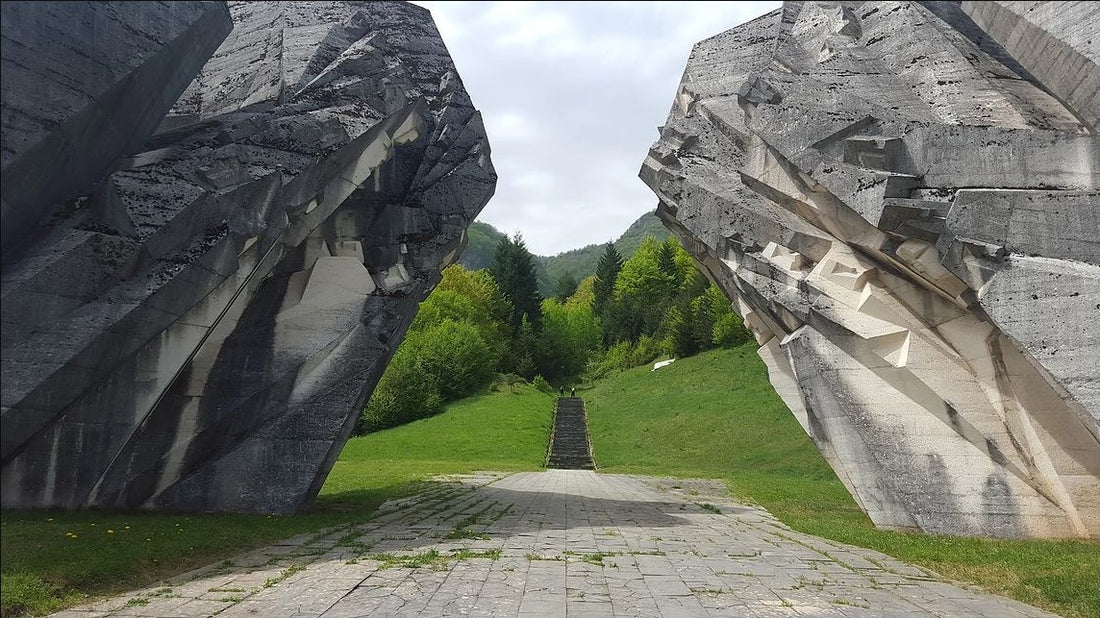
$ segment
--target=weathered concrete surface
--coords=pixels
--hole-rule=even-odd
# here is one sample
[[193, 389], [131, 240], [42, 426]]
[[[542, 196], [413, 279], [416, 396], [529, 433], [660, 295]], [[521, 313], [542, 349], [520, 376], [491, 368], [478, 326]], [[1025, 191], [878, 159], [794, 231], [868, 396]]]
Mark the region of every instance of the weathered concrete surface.
[[962, 1], [963, 10], [1018, 61], [1022, 67], [1079, 115], [1080, 119], [1095, 129], [1100, 121], [1100, 42], [1096, 38], [1096, 24], [1100, 17], [1100, 7], [1088, 2], [992, 1]]
[[641, 176], [660, 198], [658, 214], [729, 297], [755, 334], [773, 384], [861, 506], [882, 527], [960, 535], [1073, 537], [1100, 535], [1100, 177], [1100, 146], [1093, 132], [1095, 96], [1070, 88], [1064, 70], [1071, 55], [1092, 67], [1079, 86], [1093, 89], [1100, 21], [1088, 3], [1058, 3], [1054, 9], [1027, 3], [787, 3], [782, 9], [695, 45], [659, 141], [643, 164]]
[[181, 2], [170, 5], [151, 4], [138, 11], [117, 2], [89, 3], [76, 10], [70, 2], [6, 2], [0, 5], [0, 70], [4, 75], [0, 88], [0, 164], [3, 170], [2, 248], [6, 256], [16, 246], [24, 243], [51, 214], [56, 203], [86, 195], [123, 154], [138, 151], [233, 26], [224, 2]]
[[[69, 168], [39, 157], [30, 171], [12, 168], [58, 134], [77, 164], [94, 157], [101, 173], [74, 195], [44, 192], [29, 204], [49, 219], [22, 220], [18, 246], [4, 246], [2, 290], [2, 419], [0, 488], [4, 507], [105, 507], [284, 512], [303, 507], [315, 495], [417, 307], [464, 245], [464, 229], [491, 197], [496, 182], [484, 129], [426, 9], [402, 3], [292, 2], [221, 4], [92, 3], [4, 5], [4, 136], [26, 108], [44, 107], [42, 123], [14, 131], [5, 143], [3, 185], [52, 186], [69, 183]], [[70, 46], [64, 28], [91, 25], [101, 35], [145, 25], [152, 32], [149, 50], [116, 36], [95, 36]], [[126, 100], [136, 92], [176, 101], [171, 111], [149, 104], [142, 113], [158, 114], [155, 133], [146, 116], [131, 118], [131, 106], [114, 107], [108, 95]], [[8, 91], [9, 85], [50, 91], [73, 81], [83, 89], [59, 100], [61, 112]], [[184, 44], [186, 35], [202, 28], [204, 42], [229, 30], [202, 22], [231, 13], [233, 28], [220, 47]], [[68, 61], [71, 49], [87, 51], [99, 73]], [[101, 125], [124, 136], [99, 151], [97, 132]], [[24, 71], [20, 83], [8, 80], [9, 51]], [[190, 86], [144, 81], [150, 71], [173, 84], [186, 72]], [[108, 117], [99, 124], [81, 124], [86, 116]], [[8, 195], [4, 194], [4, 230], [8, 229]], [[17, 40], [43, 49], [8, 46]]]
[[[1023, 618], [1054, 616], [1018, 602], [951, 585], [931, 573], [879, 553], [796, 532], [779, 523], [765, 510], [731, 502], [723, 482], [595, 474], [589, 471], [555, 470], [547, 472], [459, 477], [407, 499], [383, 505], [381, 514], [368, 523], [301, 536], [107, 601], [56, 614], [55, 618], [258, 616], [345, 618], [368, 616], [528, 616], [534, 618], [574, 616], [644, 616], [648, 617], [727, 616], [742, 618], [788, 616], [904, 618], [922, 616]], [[419, 569], [399, 560], [419, 556]]]

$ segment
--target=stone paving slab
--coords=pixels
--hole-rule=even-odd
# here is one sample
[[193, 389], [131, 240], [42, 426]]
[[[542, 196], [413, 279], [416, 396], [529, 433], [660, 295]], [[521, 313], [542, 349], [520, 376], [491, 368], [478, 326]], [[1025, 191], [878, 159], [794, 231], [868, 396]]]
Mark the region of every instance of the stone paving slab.
[[876, 552], [794, 532], [762, 509], [732, 502], [723, 482], [601, 474], [576, 469], [513, 474], [484, 473], [441, 479], [414, 495], [387, 503], [367, 522], [307, 534], [176, 577], [159, 585], [53, 615], [66, 618], [155, 618], [237, 617], [354, 618], [370, 616], [619, 616], [660, 617], [721, 616], [749, 617], [796, 616], [830, 617], [991, 616], [1007, 618], [1054, 616], [1036, 608], [941, 581], [935, 574]]

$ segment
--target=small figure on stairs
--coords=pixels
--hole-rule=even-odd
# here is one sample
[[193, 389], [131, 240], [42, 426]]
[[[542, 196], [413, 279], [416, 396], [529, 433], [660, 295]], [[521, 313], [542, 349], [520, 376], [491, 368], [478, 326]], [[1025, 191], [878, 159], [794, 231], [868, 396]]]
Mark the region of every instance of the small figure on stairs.
[[571, 397], [575, 397], [575, 386], [571, 386], [570, 395]]

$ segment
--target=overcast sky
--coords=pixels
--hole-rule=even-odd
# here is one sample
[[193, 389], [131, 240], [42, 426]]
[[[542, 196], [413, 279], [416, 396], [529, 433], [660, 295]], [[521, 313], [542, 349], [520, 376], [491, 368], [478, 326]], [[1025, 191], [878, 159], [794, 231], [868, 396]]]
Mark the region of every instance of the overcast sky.
[[655, 195], [637, 178], [639, 168], [669, 109], [693, 43], [778, 8], [780, 2], [420, 2], [415, 3], [430, 9], [470, 95], [483, 114], [499, 179], [495, 195], [478, 219], [509, 233], [521, 231], [531, 252], [544, 256], [616, 238], [640, 215], [656, 207]]

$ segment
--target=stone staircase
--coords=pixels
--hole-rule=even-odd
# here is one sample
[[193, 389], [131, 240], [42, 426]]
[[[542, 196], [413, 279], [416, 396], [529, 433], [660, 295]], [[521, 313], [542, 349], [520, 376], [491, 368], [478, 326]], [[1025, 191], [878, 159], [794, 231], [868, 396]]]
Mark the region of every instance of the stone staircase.
[[587, 425], [587, 417], [583, 397], [558, 397], [547, 463], [547, 468], [568, 469], [581, 469], [594, 470], [595, 466], [592, 456]]

